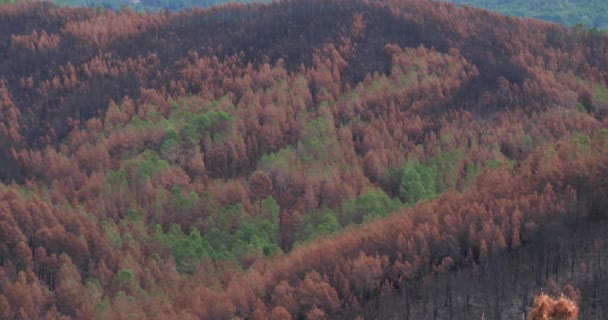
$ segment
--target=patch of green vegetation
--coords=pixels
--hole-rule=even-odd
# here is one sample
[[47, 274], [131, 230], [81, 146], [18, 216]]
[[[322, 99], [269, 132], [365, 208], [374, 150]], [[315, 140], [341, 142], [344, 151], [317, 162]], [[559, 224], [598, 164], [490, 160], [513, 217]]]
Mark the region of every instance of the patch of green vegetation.
[[[262, 215], [253, 217], [246, 215], [240, 205], [218, 208], [217, 216], [221, 219], [209, 231], [202, 233], [198, 228], [193, 228], [186, 234], [179, 225], [173, 223], [167, 232], [163, 232], [161, 226], [157, 224], [155, 239], [163, 246], [168, 249], [175, 260], [180, 272], [190, 273], [205, 259], [212, 261], [236, 259], [237, 261], [247, 256], [270, 256], [279, 250], [279, 206], [272, 197], [267, 197], [262, 203]], [[179, 205], [187, 205], [183, 203]]]
[[605, 87], [600, 84], [595, 84], [594, 89], [594, 96], [593, 98], [595, 102], [602, 103], [608, 103], [608, 88]]
[[323, 210], [318, 210], [311, 214], [306, 215], [300, 225], [298, 238], [296, 245], [299, 245], [307, 243], [320, 236], [325, 236], [333, 234], [344, 228], [343, 227], [338, 220], [337, 213], [329, 209], [325, 209]]
[[110, 220], [107, 220], [100, 223], [104, 234], [105, 236], [116, 249], [121, 248], [123, 244], [122, 237], [116, 226], [114, 222]]
[[136, 277], [131, 269], [123, 269], [117, 273], [114, 278], [114, 283], [117, 287], [122, 288], [128, 288], [135, 285], [136, 279]]
[[411, 206], [415, 205], [418, 201], [429, 200], [433, 198], [437, 195], [437, 181], [438, 175], [437, 166], [434, 161], [427, 164], [422, 164], [415, 161], [409, 161], [401, 170], [401, 181], [399, 189], [400, 198], [407, 204]]
[[297, 153], [302, 161], [306, 163], [313, 162], [317, 162], [327, 160], [330, 150], [334, 150], [334, 148], [339, 148], [338, 142], [336, 141], [334, 132], [333, 131], [333, 123], [329, 117], [320, 117], [313, 120], [308, 123], [297, 146]]
[[284, 170], [286, 171], [290, 169], [290, 167], [298, 162], [298, 159], [294, 148], [290, 146], [282, 149], [277, 152], [269, 154], [262, 156], [260, 163], [260, 168], [270, 171], [270, 169], [279, 170]]
[[139, 155], [138, 159], [130, 160], [127, 162], [127, 166], [131, 165], [135, 166], [138, 179], [144, 181], [165, 170], [169, 167], [169, 163], [161, 158], [155, 151], [151, 150], [147, 150]]
[[341, 221], [344, 226], [351, 224], [356, 224], [387, 216], [389, 214], [398, 210], [403, 206], [400, 200], [396, 198], [392, 199], [380, 189], [371, 189], [366, 193], [361, 195], [354, 199], [347, 199], [342, 205], [342, 214]]

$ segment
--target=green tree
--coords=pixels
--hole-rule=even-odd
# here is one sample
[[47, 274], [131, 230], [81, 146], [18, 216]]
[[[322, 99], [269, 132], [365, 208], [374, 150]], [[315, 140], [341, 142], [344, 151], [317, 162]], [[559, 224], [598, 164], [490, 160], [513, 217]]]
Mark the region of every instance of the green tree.
[[169, 163], [166, 161], [161, 159], [155, 151], [151, 150], [147, 150], [139, 156], [139, 163], [135, 160], [130, 161], [131, 165], [135, 165], [136, 167], [137, 176], [140, 180], [144, 181], [159, 173], [163, 171], [169, 167]]
[[132, 270], [128, 269], [123, 269], [117, 273], [114, 278], [114, 283], [120, 290], [129, 292], [133, 290], [136, 285], [137, 287], [137, 280], [135, 275]]
[[385, 216], [399, 209], [402, 205], [398, 198], [392, 199], [389, 197], [380, 189], [371, 189], [370, 191], [354, 199], [346, 200], [343, 205], [343, 211], [342, 224], [346, 225], [354, 223], [358, 223]]
[[400, 189], [400, 197], [410, 206], [415, 205], [418, 201], [432, 199], [436, 193], [435, 188], [437, 172], [436, 171], [436, 166], [431, 166], [427, 167], [417, 163], [410, 162], [402, 169]]
[[334, 233], [340, 230], [342, 227], [338, 221], [337, 216], [336, 218], [336, 213], [328, 209], [321, 217], [320, 221], [316, 228], [316, 234], [322, 235], [326, 235]]
[[175, 163], [179, 157], [180, 149], [180, 138], [178, 134], [173, 130], [168, 130], [165, 136], [161, 145], [160, 152], [164, 159], [165, 159], [170, 163]]

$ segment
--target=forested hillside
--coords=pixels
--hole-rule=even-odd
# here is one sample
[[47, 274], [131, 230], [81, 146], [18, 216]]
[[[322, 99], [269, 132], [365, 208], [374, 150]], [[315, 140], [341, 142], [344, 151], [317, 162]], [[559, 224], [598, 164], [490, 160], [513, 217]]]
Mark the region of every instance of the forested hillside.
[[608, 37], [600, 33], [532, 20], [522, 20], [453, 4], [408, 0], [294, 0], [268, 4], [229, 5], [178, 12], [143, 13], [63, 7], [41, 2], [0, 7], [0, 319], [504, 319], [553, 317], [557, 319], [605, 319], [607, 314], [608, 273]]

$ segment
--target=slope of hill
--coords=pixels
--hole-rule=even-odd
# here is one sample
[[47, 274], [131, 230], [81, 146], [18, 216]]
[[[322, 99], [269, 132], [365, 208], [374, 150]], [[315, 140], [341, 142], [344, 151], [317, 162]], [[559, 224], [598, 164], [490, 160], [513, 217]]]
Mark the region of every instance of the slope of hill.
[[368, 319], [394, 317], [425, 319], [516, 318], [529, 312], [534, 296], [543, 286], [577, 301], [582, 319], [605, 318], [606, 273], [608, 174], [608, 40], [603, 34], [531, 20], [522, 20], [453, 4], [415, 1], [296, 0], [270, 4], [230, 5], [184, 12], [143, 13], [59, 7], [46, 3], [0, 6], [0, 319], [235, 319]]

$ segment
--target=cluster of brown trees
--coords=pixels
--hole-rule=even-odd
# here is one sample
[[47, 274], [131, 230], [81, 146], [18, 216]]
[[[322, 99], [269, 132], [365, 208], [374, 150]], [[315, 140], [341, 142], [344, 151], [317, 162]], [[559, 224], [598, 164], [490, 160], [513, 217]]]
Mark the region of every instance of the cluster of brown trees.
[[545, 294], [535, 297], [533, 308], [530, 312], [529, 318], [533, 320], [542, 319], [577, 319], [578, 313], [578, 308], [575, 303], [575, 302], [568, 298], [563, 296], [559, 297], [559, 299], [555, 299]]
[[[0, 6], [0, 193], [0, 319], [124, 319], [132, 317], [159, 319], [315, 319], [397, 317], [409, 319], [540, 318], [604, 317], [608, 311], [597, 297], [607, 292], [605, 259], [608, 187], [608, 37], [541, 22], [500, 16], [486, 11], [427, 1], [293, 1], [268, 4], [233, 5], [175, 13], [144, 14], [55, 7], [47, 3]], [[532, 297], [550, 284], [567, 298]]]

